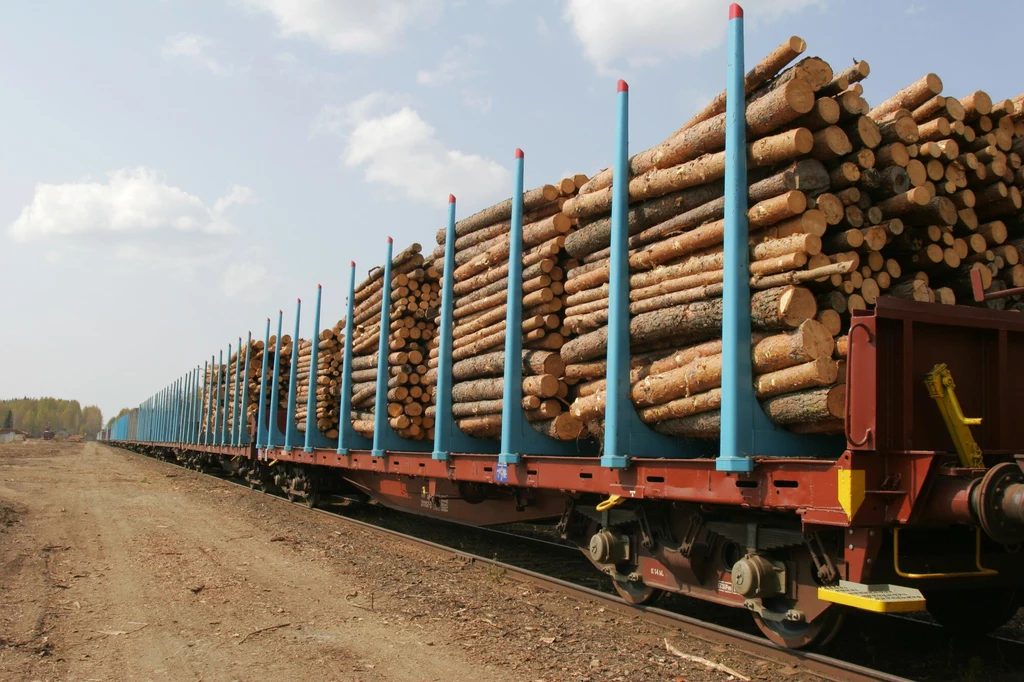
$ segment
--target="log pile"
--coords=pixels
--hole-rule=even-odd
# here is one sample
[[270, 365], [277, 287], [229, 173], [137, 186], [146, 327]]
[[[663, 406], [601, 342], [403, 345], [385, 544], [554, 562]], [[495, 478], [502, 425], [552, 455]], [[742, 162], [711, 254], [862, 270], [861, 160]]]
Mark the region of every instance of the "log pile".
[[[750, 247], [755, 394], [773, 422], [801, 432], [842, 433], [844, 361], [832, 339], [847, 331], [852, 311], [871, 307], [881, 294], [950, 304], [969, 301], [970, 269], [979, 269], [988, 290], [1024, 285], [1024, 270], [1010, 224], [1020, 230], [1020, 147], [1024, 147], [1017, 100], [995, 104], [981, 91], [958, 100], [941, 96], [941, 81], [930, 73], [872, 109], [863, 96], [869, 65], [860, 61], [837, 73], [820, 58], [808, 57], [785, 69], [805, 48], [802, 40], [792, 37], [760, 62], [746, 77]], [[629, 238], [632, 398], [642, 419], [660, 432], [689, 437], [716, 436], [720, 395], [724, 187], [724, 92], [665, 141], [629, 159]], [[570, 262], [564, 324], [579, 336], [560, 349], [574, 398], [571, 411], [594, 433], [602, 430], [608, 303], [611, 171], [597, 173], [563, 209], [581, 228], [565, 240]]]
[[[290, 378], [292, 344], [290, 335], [282, 335], [280, 367], [277, 388], [277, 398], [275, 402], [272, 383], [275, 358], [278, 352], [277, 337], [272, 334], [265, 349], [263, 340], [253, 340], [249, 374], [249, 394], [246, 412], [249, 432], [254, 434], [258, 417], [262, 372], [263, 354], [267, 354], [266, 400], [265, 413], [276, 416], [279, 410], [286, 410]], [[279, 425], [284, 433], [284, 422], [278, 419]]]
[[[232, 353], [229, 359], [226, 378], [230, 384], [227, 389], [228, 405], [228, 413], [227, 417], [229, 433], [233, 433], [235, 426], [235, 417], [236, 411], [245, 420], [251, 405], [258, 402], [258, 392], [254, 395], [251, 389], [246, 393], [244, 389], [246, 382], [251, 382], [254, 372], [251, 362], [251, 357], [256, 351], [257, 345], [262, 348], [262, 342], [252, 341], [248, 349], [241, 348]], [[245, 368], [247, 352], [250, 356], [250, 364], [248, 377]], [[239, 406], [235, 405], [242, 400], [244, 394], [247, 404]], [[237, 396], [235, 379], [237, 370], [239, 378]]]
[[[393, 257], [390, 310], [390, 328], [387, 332], [389, 376], [387, 390], [388, 423], [403, 437], [416, 440], [433, 439], [434, 418], [425, 414], [434, 401], [433, 388], [422, 380], [427, 371], [428, 345], [436, 334], [436, 319], [440, 303], [440, 276], [433, 264], [433, 257], [425, 261], [419, 244], [414, 244]], [[352, 423], [357, 433], [372, 438], [376, 394], [377, 358], [380, 335], [381, 304], [383, 297], [383, 268], [377, 268], [355, 289], [354, 302]]]
[[[754, 394], [773, 423], [799, 433], [843, 433], [847, 339], [852, 316], [884, 296], [971, 306], [970, 276], [977, 271], [987, 292], [1024, 286], [1022, 189], [1024, 185], [1024, 95], [997, 102], [980, 90], [959, 98], [944, 96], [941, 78], [929, 73], [872, 107], [864, 95], [870, 67], [860, 60], [838, 71], [819, 57], [803, 57], [805, 41], [793, 36], [769, 54], [746, 75], [749, 246]], [[664, 141], [629, 158], [630, 397], [641, 419], [659, 432], [684, 437], [713, 437], [719, 433], [722, 363], [725, 100], [723, 92]], [[524, 192], [522, 323], [523, 409], [534, 429], [561, 440], [600, 435], [603, 431], [609, 290], [612, 172], [607, 169], [590, 178], [580, 175]], [[416, 243], [392, 258], [391, 328], [380, 329], [384, 269], [375, 268], [354, 292], [352, 423], [358, 433], [372, 436], [379, 334], [387, 334], [389, 368], [387, 404], [389, 424], [406, 438], [432, 439], [438, 359], [437, 334], [445, 230], [437, 232], [437, 248], [425, 257]], [[454, 232], [453, 414], [461, 431], [483, 438], [500, 437], [511, 204], [510, 198], [457, 222]], [[300, 342], [296, 418], [304, 431], [306, 395], [315, 389], [317, 426], [329, 437], [337, 436], [344, 324], [320, 332], [321, 355], [311, 369], [309, 347]], [[253, 343], [248, 414], [255, 419], [262, 352], [277, 353], [275, 339], [267, 349]], [[283, 337], [279, 401], [286, 405], [291, 340]], [[987, 302], [988, 307], [1024, 310], [1020, 297]]]
[[[480, 438], [499, 438], [501, 428], [502, 392], [505, 352], [511, 198], [455, 223], [454, 297], [453, 308], [453, 414], [461, 431]], [[561, 210], [587, 180], [587, 176], [579, 175], [523, 193], [523, 303], [522, 324], [523, 402], [526, 419], [539, 431], [565, 440], [583, 436], [582, 423], [567, 412], [569, 388], [564, 380], [563, 365], [558, 352], [573, 333], [564, 324], [565, 293], [564, 284], [567, 237], [576, 229], [576, 222]], [[427, 381], [435, 386], [438, 349], [436, 343], [431, 348]], [[441, 270], [446, 237], [445, 230], [439, 230], [434, 255]]]
[[[251, 343], [251, 351], [250, 367], [248, 379], [248, 403], [246, 407], [246, 425], [249, 433], [254, 435], [258, 416], [264, 348], [264, 341], [254, 339]], [[268, 375], [272, 366], [272, 360], [268, 365]]]
[[[314, 377], [299, 375], [300, 399], [296, 417], [298, 430], [304, 433], [306, 429], [306, 408], [310, 381], [315, 380], [315, 418], [319, 432], [331, 440], [338, 438], [339, 414], [343, 359], [344, 320], [339, 320], [333, 327], [322, 330], [319, 334], [317, 366]], [[310, 343], [308, 352], [311, 356], [312, 347]]]

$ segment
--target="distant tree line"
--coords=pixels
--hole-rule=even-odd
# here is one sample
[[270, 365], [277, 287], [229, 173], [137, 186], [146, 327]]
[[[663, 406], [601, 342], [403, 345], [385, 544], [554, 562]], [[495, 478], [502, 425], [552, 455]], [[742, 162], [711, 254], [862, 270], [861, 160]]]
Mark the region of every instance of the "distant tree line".
[[103, 427], [102, 411], [96, 406], [87, 406], [83, 408], [77, 400], [66, 400], [44, 397], [0, 400], [0, 421], [4, 428], [14, 428], [28, 433], [36, 437], [40, 437], [47, 426], [55, 433], [64, 431], [69, 435], [83, 435], [92, 439]]

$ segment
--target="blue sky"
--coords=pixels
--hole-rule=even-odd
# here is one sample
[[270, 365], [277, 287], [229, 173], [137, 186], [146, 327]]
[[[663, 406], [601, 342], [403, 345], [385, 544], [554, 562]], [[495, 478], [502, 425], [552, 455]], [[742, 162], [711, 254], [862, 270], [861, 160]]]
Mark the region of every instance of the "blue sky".
[[[631, 142], [634, 152], [661, 140], [724, 86], [726, 3], [708, 0], [256, 0], [55, 2], [8, 2], [0, 12], [0, 321], [0, 396], [51, 395], [99, 404], [106, 415], [139, 401], [249, 330], [262, 337], [264, 319], [282, 307], [291, 319], [296, 295], [312, 300], [317, 282], [324, 283], [325, 326], [342, 316], [347, 263], [356, 260], [362, 272], [382, 260], [385, 236], [433, 248], [433, 232], [444, 223], [447, 194], [457, 195], [461, 216], [509, 195], [512, 151], [524, 148], [529, 187], [607, 166], [612, 146], [615, 80], [626, 77], [631, 87]], [[1014, 57], [1024, 8], [1017, 2], [954, 3], [943, 0], [750, 0], [746, 6], [748, 65], [793, 33], [807, 39], [808, 51], [841, 68], [857, 57], [872, 64], [864, 95], [874, 104], [930, 70], [942, 76], [946, 93], [958, 96], [983, 88], [995, 98], [1011, 97], [1023, 89]]]

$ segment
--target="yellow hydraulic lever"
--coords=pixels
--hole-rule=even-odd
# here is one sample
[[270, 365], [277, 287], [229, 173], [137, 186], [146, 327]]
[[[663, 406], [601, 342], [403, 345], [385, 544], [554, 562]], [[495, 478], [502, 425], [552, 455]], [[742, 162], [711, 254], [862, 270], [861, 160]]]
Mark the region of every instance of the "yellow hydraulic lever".
[[930, 396], [935, 400], [948, 430], [953, 440], [961, 462], [964, 467], [977, 468], [985, 468], [981, 450], [968, 427], [982, 424], [982, 418], [965, 418], [955, 394], [955, 385], [951, 374], [946, 364], [938, 364], [926, 375], [925, 384]]

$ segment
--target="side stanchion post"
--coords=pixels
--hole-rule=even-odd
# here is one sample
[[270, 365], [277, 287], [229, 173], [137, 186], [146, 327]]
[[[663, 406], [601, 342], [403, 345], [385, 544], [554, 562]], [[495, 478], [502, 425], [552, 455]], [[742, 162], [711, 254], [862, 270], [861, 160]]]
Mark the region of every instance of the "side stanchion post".
[[247, 427], [248, 421], [249, 377], [252, 348], [252, 334], [250, 330], [247, 335], [244, 371], [242, 385], [242, 396], [241, 405], [239, 413], [238, 446], [244, 446], [250, 445], [251, 441], [249, 431]]
[[292, 341], [292, 349], [289, 376], [289, 387], [286, 411], [284, 451], [290, 452], [299, 441], [297, 427], [295, 420], [295, 413], [297, 398], [297, 372], [300, 328], [301, 299], [297, 299], [294, 333]]
[[628, 163], [628, 85], [620, 79], [617, 86], [617, 109], [613, 171], [610, 247], [609, 302], [606, 377], [605, 428], [601, 463], [604, 467], [619, 469], [628, 467], [630, 458], [634, 456], [677, 457], [698, 457], [705, 446], [654, 432], [639, 419], [631, 401], [630, 364], [630, 333], [628, 239], [629, 168]]
[[274, 366], [272, 378], [268, 392], [270, 396], [268, 403], [266, 449], [265, 457], [269, 459], [269, 451], [279, 444], [283, 444], [283, 434], [281, 434], [278, 425], [279, 399], [279, 380], [280, 376], [281, 342], [283, 319], [283, 311], [279, 310], [279, 315], [274, 353]]
[[352, 372], [353, 352], [355, 277], [356, 262], [351, 261], [350, 266], [346, 316], [343, 344], [343, 360], [341, 394], [339, 402], [339, 428], [337, 454], [348, 455], [353, 450], [366, 450], [372, 448], [372, 441], [356, 432], [353, 427], [351, 418], [352, 404]]
[[756, 456], [803, 457], [844, 450], [843, 437], [794, 434], [774, 426], [762, 410], [754, 392], [751, 350], [752, 342], [752, 326], [750, 312], [748, 198], [746, 155], [746, 132], [744, 76], [744, 42], [743, 9], [733, 3], [729, 9], [725, 155], [726, 159], [723, 258], [723, 290], [721, 439], [716, 465], [718, 471], [740, 474], [752, 472]]
[[318, 283], [311, 341], [311, 347], [309, 377], [309, 387], [306, 405], [306, 427], [303, 451], [310, 454], [317, 448], [325, 448], [330, 447], [331, 443], [321, 432], [317, 423], [316, 408], [317, 372], [319, 357], [320, 318], [322, 298], [322, 287]]
[[257, 452], [261, 449], [266, 446], [265, 433], [265, 429], [268, 397], [267, 374], [268, 369], [269, 347], [270, 327], [271, 321], [269, 317], [267, 317], [264, 344], [262, 356], [262, 367], [260, 377], [259, 403], [257, 411], [256, 434], [256, 444]]
[[456, 201], [454, 195], [449, 195], [448, 212], [442, 280], [439, 347], [435, 404], [435, 430], [432, 460], [447, 460], [450, 452], [455, 451], [489, 454], [498, 452], [499, 444], [492, 440], [474, 438], [459, 430], [452, 413], [453, 403], [453, 338], [454, 320], [453, 315], [454, 287], [455, 231]]
[[569, 455], [588, 454], [588, 443], [580, 441], [560, 441], [539, 433], [527, 422], [522, 408], [523, 390], [522, 308], [523, 300], [522, 264], [523, 252], [523, 211], [524, 155], [521, 149], [516, 149], [513, 193], [510, 222], [510, 242], [505, 334], [501, 440], [495, 481], [501, 483], [508, 482], [508, 467], [518, 465], [523, 455]]

